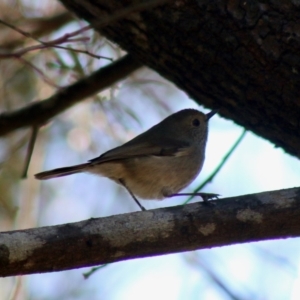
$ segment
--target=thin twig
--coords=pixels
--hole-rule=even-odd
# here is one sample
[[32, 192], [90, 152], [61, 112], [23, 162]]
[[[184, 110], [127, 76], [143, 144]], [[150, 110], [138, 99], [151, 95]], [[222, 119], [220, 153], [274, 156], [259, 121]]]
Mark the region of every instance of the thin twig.
[[2, 19], [0, 19], [0, 24], [2, 24], [12, 29], [17, 32], [26, 37], [31, 38], [38, 42], [40, 41], [37, 39], [31, 34], [7, 22]]
[[28, 145], [25, 161], [23, 173], [21, 178], [23, 179], [27, 178], [27, 174], [29, 166], [34, 148], [37, 136], [39, 129], [39, 127], [37, 126], [33, 126], [32, 129], [30, 139]]
[[43, 79], [43, 80], [51, 86], [57, 88], [61, 88], [61, 87], [52, 82], [42, 71], [33, 64], [30, 62], [21, 57], [15, 57], [19, 60], [25, 64], [29, 66], [37, 72]]
[[76, 49], [71, 47], [57, 46], [52, 46], [55, 48], [62, 49], [75, 52], [80, 53], [86, 54], [94, 58], [99, 59], [106, 59], [112, 61], [113, 61], [113, 58], [108, 57], [100, 55], [97, 55], [90, 52], [86, 50]]
[[70, 51], [86, 54], [94, 58], [101, 59], [99, 58], [104, 58], [109, 60], [112, 61], [112, 58], [101, 56], [94, 54], [88, 51], [79, 49], [75, 49], [70, 47], [59, 46], [59, 44], [74, 42], [84, 42], [88, 40], [89, 40], [89, 38], [83, 37], [82, 38], [72, 39], [67, 40], [63, 41], [62, 40], [58, 42], [54, 41], [46, 42], [41, 42], [41, 44], [31, 46], [23, 48], [12, 53], [0, 53], [0, 59], [7, 58], [17, 58], [22, 56], [30, 51], [41, 50], [53, 47], [53, 48], [57, 48]]
[[95, 267], [91, 268], [90, 271], [89, 271], [85, 273], [83, 273], [84, 280], [85, 279], [87, 279], [93, 274], [100, 269], [101, 269], [107, 266], [108, 265], [110, 264], [105, 264]]
[[36, 38], [31, 34], [1, 19], [0, 18], [0, 23], [12, 29], [26, 37], [30, 38], [38, 42], [40, 44], [27, 47], [19, 50], [13, 53], [4, 53], [0, 54], [0, 58], [14, 58], [19, 57], [25, 54], [30, 51], [39, 50], [52, 47], [83, 53], [91, 56], [95, 58], [102, 58], [102, 56], [95, 55], [88, 51], [70, 48], [71, 47], [66, 47], [58, 46], [59, 44], [77, 42], [85, 42], [90, 39], [86, 37], [76, 38], [72, 38], [75, 36], [87, 30], [91, 29], [90, 25], [82, 28], [71, 33], [66, 34], [58, 38], [51, 41], [45, 42], [40, 40]]
[[[29, 30], [31, 36], [36, 37], [34, 38], [39, 38], [46, 35], [51, 33], [55, 30], [57, 30], [74, 19], [70, 12], [64, 11], [46, 18], [27, 18], [19, 25], [21, 28], [28, 27], [33, 29]], [[24, 44], [23, 34], [18, 33], [17, 31], [18, 35], [13, 34], [6, 39], [1, 45], [1, 48], [6, 49], [14, 49]], [[7, 25], [6, 24], [5, 20], [4, 23], [3, 25]], [[12, 29], [14, 28], [9, 27]]]
[[56, 39], [49, 42], [44, 42], [34, 37], [31, 33], [24, 31], [21, 29], [9, 23], [8, 23], [2, 19], [0, 19], [0, 24], [2, 24], [10, 28], [24, 36], [32, 39], [44, 45], [51, 44], [49, 45], [54, 44], [61, 43], [70, 39], [70, 38], [75, 36], [85, 31], [92, 29], [93, 28], [89, 25], [81, 28], [71, 33], [64, 34], [64, 35]]
[[69, 41], [71, 37], [73, 37], [82, 33], [85, 31], [92, 29], [93, 28], [90, 25], [83, 27], [71, 33], [64, 34], [64, 35], [56, 39], [49, 42], [38, 41], [41, 43], [45, 45], [58, 44], [59, 44], [65, 41]]
[[[42, 41], [36, 38], [31, 34], [1, 19], [0, 18], [0, 23], [12, 29], [26, 37], [32, 39], [36, 41], [42, 45], [36, 45], [25, 48], [13, 53], [5, 54], [0, 54], [0, 58], [4, 58], [19, 57], [30, 51], [43, 49], [51, 47], [66, 49], [62, 47], [56, 47], [60, 44], [70, 42], [75, 42], [82, 41], [82, 39], [86, 39], [86, 37], [73, 39], [71, 38], [93, 28], [89, 25], [84, 27], [70, 33], [65, 34], [58, 38], [48, 42]], [[144, 10], [152, 8], [170, 1], [171, 0], [154, 0], [127, 7], [118, 11], [112, 15], [102, 19], [101, 21], [94, 22], [93, 25], [95, 28], [99, 29], [123, 18], [134, 12], [140, 12]], [[69, 48], [66, 50], [69, 50], [86, 54], [98, 59], [103, 57], [90, 53], [89, 51], [87, 51]]]

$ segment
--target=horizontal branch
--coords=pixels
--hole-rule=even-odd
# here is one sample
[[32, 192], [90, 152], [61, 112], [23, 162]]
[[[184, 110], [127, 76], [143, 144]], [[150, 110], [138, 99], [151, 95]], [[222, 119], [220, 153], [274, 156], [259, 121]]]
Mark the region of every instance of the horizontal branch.
[[120, 80], [123, 79], [131, 73], [141, 67], [141, 63], [136, 60], [130, 55], [127, 55], [122, 58], [102, 68], [88, 76], [69, 86], [61, 89], [54, 95], [42, 101], [32, 103], [26, 107], [12, 111], [0, 114], [0, 137], [22, 127], [40, 126], [46, 123], [47, 121], [68, 108], [90, 96], [103, 90]]
[[202, 202], [168, 208], [165, 208], [87, 220], [80, 222], [55, 226], [0, 233], [0, 276], [7, 276], [59, 271], [108, 263], [131, 259], [193, 250], [262, 240], [283, 238], [300, 236], [300, 188], [282, 190], [241, 196], [212, 201], [207, 204]]

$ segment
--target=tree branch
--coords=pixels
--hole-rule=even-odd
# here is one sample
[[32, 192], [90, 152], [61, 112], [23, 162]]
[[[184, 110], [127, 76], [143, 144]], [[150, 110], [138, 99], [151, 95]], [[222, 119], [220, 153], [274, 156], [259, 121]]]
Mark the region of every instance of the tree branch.
[[71, 85], [60, 90], [51, 97], [39, 102], [35, 102], [23, 108], [0, 114], [0, 137], [15, 130], [23, 127], [34, 126], [40, 126], [46, 123], [50, 119], [73, 105], [98, 92], [110, 86], [128, 75], [142, 66], [142, 64], [129, 55], [127, 55], [111, 64], [102, 68], [88, 76]]
[[131, 14], [102, 28], [98, 27], [98, 21], [123, 9], [145, 1], [125, 1], [112, 0], [84, 1], [60, 0], [66, 7], [88, 22], [103, 35], [117, 44], [164, 77], [173, 82], [199, 104], [212, 108], [220, 107], [220, 115], [233, 121], [282, 148], [287, 152], [300, 158], [299, 132], [300, 124], [299, 118], [300, 112], [299, 91], [300, 69], [300, 59], [299, 50], [300, 40], [297, 23], [299, 6], [295, 1], [272, 1], [268, 4], [264, 1], [197, 1], [193, 0], [175, 1], [141, 12]]
[[159, 209], [87, 220], [80, 222], [48, 227], [6, 232], [0, 233], [0, 276], [7, 276], [58, 271], [90, 266], [136, 258], [146, 257], [240, 243], [300, 236], [300, 187], [283, 190], [267, 192], [212, 201], [207, 204], [202, 202], [168, 208]]

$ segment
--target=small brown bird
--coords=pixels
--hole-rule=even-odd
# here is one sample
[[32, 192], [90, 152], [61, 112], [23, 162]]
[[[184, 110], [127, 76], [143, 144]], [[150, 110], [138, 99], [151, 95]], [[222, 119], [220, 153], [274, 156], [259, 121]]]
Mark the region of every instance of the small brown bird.
[[[106, 152], [100, 156], [82, 164], [45, 171], [35, 175], [36, 179], [44, 180], [73, 174], [81, 172], [86, 172], [95, 174], [106, 177], [125, 187], [142, 210], [146, 209], [139, 203], [135, 196], [144, 199], [162, 199], [168, 197], [183, 195], [196, 195], [191, 193], [178, 194], [178, 192], [187, 186], [194, 180], [201, 170], [205, 159], [205, 150], [208, 133], [208, 120], [218, 111], [212, 111], [206, 114], [194, 109], [185, 109], [171, 115], [145, 132], [126, 143], [120, 146]], [[217, 194], [196, 193], [205, 200], [216, 197]]]

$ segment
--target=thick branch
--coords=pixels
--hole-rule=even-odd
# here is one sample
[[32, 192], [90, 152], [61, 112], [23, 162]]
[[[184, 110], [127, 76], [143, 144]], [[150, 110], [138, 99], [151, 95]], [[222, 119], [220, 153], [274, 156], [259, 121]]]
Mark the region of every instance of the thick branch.
[[211, 108], [220, 108], [220, 115], [233, 120], [242, 126], [282, 148], [287, 152], [300, 158], [299, 126], [300, 104], [299, 99], [300, 63], [299, 47], [300, 43], [299, 26], [299, 4], [294, 1], [283, 0], [279, 1], [219, 1], [193, 0], [171, 1], [153, 9], [130, 15], [103, 28], [98, 27], [98, 20], [114, 14], [128, 6], [133, 6], [142, 1], [100, 0], [96, 1], [80, 0], [60, 0], [65, 6], [89, 22], [104, 35], [118, 44], [145, 64], [173, 82], [199, 103]]
[[141, 67], [141, 63], [136, 60], [130, 55], [126, 55], [126, 56], [111, 64], [102, 68], [90, 75], [69, 86], [62, 89], [57, 93], [49, 98], [39, 102], [35, 102], [23, 108], [13, 111], [0, 114], [0, 137], [15, 130], [23, 127], [32, 126], [39, 126], [44, 124], [50, 119], [73, 105], [98, 92], [108, 87], [127, 76], [134, 71]]
[[0, 233], [0, 276], [8, 276], [65, 270], [131, 259], [193, 250], [261, 240], [284, 238], [300, 236], [300, 187], [290, 189], [242, 196], [213, 201], [207, 204], [202, 202], [180, 206], [146, 211], [88, 220], [69, 224]]

